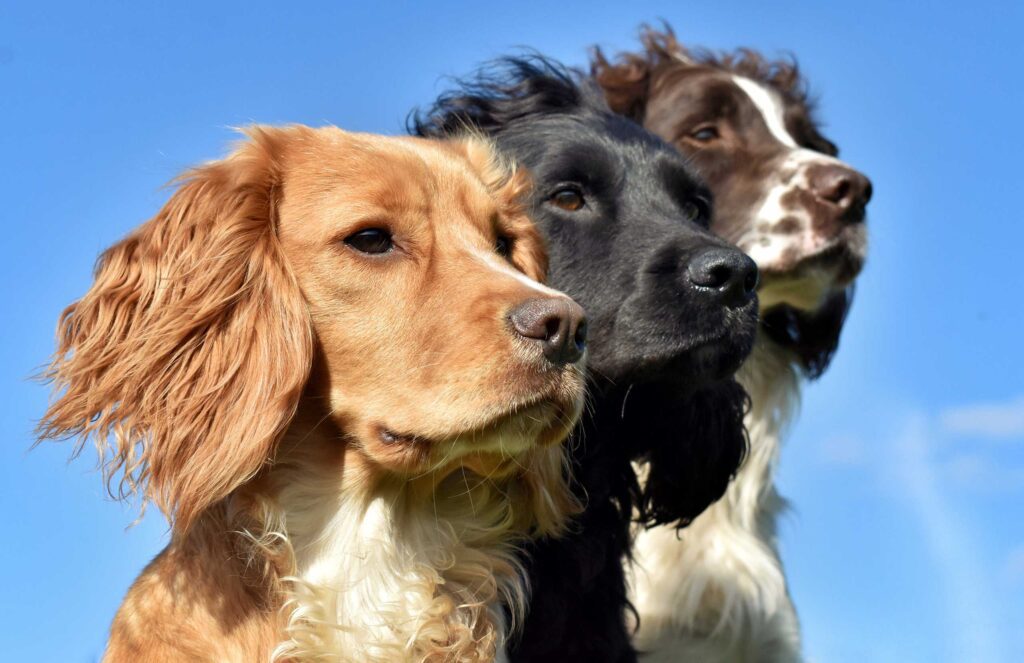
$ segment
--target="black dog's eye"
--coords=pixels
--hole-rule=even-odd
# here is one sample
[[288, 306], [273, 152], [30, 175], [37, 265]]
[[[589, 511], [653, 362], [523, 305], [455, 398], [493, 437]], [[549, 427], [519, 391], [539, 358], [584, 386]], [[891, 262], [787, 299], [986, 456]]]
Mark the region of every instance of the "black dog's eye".
[[495, 249], [497, 253], [507, 259], [511, 257], [512, 249], [512, 239], [506, 236], [498, 236], [495, 246]]
[[692, 223], [709, 223], [711, 214], [710, 204], [702, 198], [691, 198], [685, 202], [682, 206], [683, 217], [685, 221]]
[[713, 125], [702, 125], [695, 129], [690, 135], [691, 138], [699, 142], [710, 142], [721, 137], [717, 128]]
[[386, 230], [378, 228], [368, 228], [357, 232], [345, 238], [344, 242], [353, 248], [363, 253], [370, 254], [381, 254], [389, 252], [394, 246], [391, 234]]
[[572, 186], [568, 186], [557, 189], [549, 199], [551, 203], [560, 208], [567, 211], [576, 211], [582, 208], [585, 204], [585, 200], [583, 194], [577, 187]]

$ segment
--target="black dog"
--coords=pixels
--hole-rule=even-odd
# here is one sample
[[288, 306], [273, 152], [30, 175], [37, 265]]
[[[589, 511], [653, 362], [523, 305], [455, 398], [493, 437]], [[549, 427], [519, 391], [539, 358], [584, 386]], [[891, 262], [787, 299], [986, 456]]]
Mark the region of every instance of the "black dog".
[[[535, 183], [534, 216], [549, 243], [551, 284], [571, 295], [586, 308], [590, 322], [591, 411], [573, 437], [575, 489], [587, 506], [569, 536], [541, 542], [530, 549], [528, 566], [533, 593], [529, 614], [518, 641], [510, 644], [511, 659], [517, 661], [635, 661], [626, 623], [627, 598], [623, 564], [630, 550], [630, 522], [636, 513], [644, 524], [686, 524], [722, 494], [742, 459], [747, 445], [742, 423], [746, 395], [731, 376], [751, 349], [757, 319], [756, 266], [748, 257], [709, 233], [710, 195], [675, 149], [634, 123], [609, 111], [599, 91], [578, 81], [576, 74], [542, 57], [503, 60], [412, 118], [412, 130], [422, 135], [440, 135], [474, 129], [492, 136], [500, 147], [532, 171]], [[632, 460], [648, 460], [649, 478], [641, 490]]]

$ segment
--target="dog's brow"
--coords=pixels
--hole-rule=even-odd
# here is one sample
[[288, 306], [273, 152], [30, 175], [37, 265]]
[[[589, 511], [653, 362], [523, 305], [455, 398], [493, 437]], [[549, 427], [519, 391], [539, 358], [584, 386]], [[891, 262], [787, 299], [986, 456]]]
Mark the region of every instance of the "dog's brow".
[[482, 250], [477, 247], [470, 245], [467, 241], [467, 248], [474, 257], [491, 269], [500, 273], [510, 276], [530, 288], [549, 296], [563, 296], [560, 292], [532, 279], [507, 262], [496, 253]]
[[761, 114], [771, 134], [784, 145], [791, 148], [798, 148], [797, 143], [785, 127], [783, 109], [775, 93], [768, 90], [761, 85], [743, 76], [734, 75], [733, 80], [747, 95]]

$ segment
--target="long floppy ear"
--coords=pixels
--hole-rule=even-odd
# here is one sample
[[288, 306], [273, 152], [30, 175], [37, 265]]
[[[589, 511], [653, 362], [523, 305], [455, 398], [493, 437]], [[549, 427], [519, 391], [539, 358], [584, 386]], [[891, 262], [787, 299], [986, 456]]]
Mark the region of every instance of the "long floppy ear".
[[156, 216], [102, 254], [98, 262], [93, 285], [84, 297], [64, 310], [59, 323], [57, 352], [44, 376], [52, 381], [56, 396], [39, 425], [39, 439], [77, 437], [76, 454], [91, 437], [99, 450], [109, 491], [119, 499], [138, 491], [161, 508], [178, 531], [185, 531], [204, 510], [253, 477], [272, 456], [275, 446], [294, 413], [310, 369], [313, 341], [303, 298], [279, 246], [275, 224], [275, 198], [280, 176], [277, 160], [289, 130], [253, 128], [249, 140], [227, 159], [197, 168], [181, 177], [177, 191]]
[[[731, 381], [659, 406], [660, 413], [649, 420], [659, 422], [659, 430], [652, 431], [654, 444], [648, 458], [648, 474], [638, 500], [640, 519], [645, 525], [670, 524], [680, 527], [687, 525], [722, 495], [744, 459], [748, 444], [743, 418], [748, 402], [747, 394], [737, 382]], [[673, 412], [672, 416], [666, 418], [665, 412]]]
[[821, 376], [828, 367], [838, 347], [841, 332], [853, 300], [854, 285], [834, 294], [818, 309], [811, 314], [785, 306], [775, 308], [764, 315], [763, 327], [770, 338], [783, 347], [795, 353], [806, 376], [812, 380]]
[[529, 506], [532, 535], [536, 537], [557, 536], [564, 533], [570, 517], [577, 515], [582, 511], [582, 506], [573, 494], [569, 482], [570, 473], [567, 443], [549, 445], [537, 450], [526, 459], [524, 475], [526, 496], [525, 504]]

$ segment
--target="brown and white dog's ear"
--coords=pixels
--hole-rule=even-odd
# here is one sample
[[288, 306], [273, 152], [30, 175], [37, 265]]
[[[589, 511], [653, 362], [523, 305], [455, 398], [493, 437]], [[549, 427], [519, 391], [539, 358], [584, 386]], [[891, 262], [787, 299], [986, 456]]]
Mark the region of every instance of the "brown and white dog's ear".
[[599, 47], [593, 47], [591, 54], [591, 74], [603, 91], [607, 102], [612, 111], [630, 118], [638, 122], [642, 120], [645, 112], [651, 75], [651, 63], [644, 57], [631, 53], [623, 54], [615, 62], [608, 60]]
[[283, 257], [275, 226], [275, 199], [280, 177], [278, 159], [289, 130], [256, 128], [248, 132], [250, 139], [228, 158], [197, 168], [181, 177], [176, 192], [157, 215], [100, 256], [90, 291], [63, 312], [58, 327], [58, 348], [45, 376], [52, 380], [56, 397], [39, 425], [40, 438], [78, 437], [78, 451], [90, 436], [99, 447], [109, 488], [120, 498], [139, 490], [162, 509], [179, 532], [188, 528], [202, 512], [254, 476], [268, 460], [295, 411], [312, 363], [313, 339], [303, 297]]
[[686, 64], [694, 64], [688, 50], [679, 43], [671, 27], [665, 23], [660, 31], [648, 25], [642, 26], [640, 38], [644, 49], [642, 53], [621, 53], [614, 61], [608, 60], [600, 48], [594, 47], [591, 52], [591, 75], [604, 91], [606, 100], [613, 111], [637, 121], [642, 121], [645, 112], [654, 70], [666, 61], [671, 60]]

